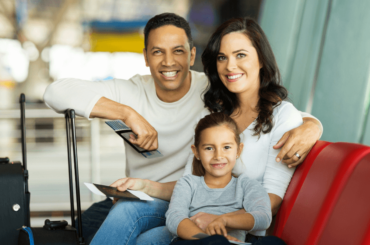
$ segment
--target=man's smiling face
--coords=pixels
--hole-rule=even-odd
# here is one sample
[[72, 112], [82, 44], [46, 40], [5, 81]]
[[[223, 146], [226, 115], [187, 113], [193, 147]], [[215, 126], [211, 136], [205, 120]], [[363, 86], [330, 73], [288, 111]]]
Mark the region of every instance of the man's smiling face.
[[189, 73], [190, 66], [194, 65], [195, 53], [195, 47], [191, 51], [187, 36], [184, 30], [172, 25], [165, 25], [150, 31], [148, 38], [147, 50], [144, 49], [144, 53], [146, 64], [149, 68], [154, 79], [158, 96], [163, 100], [167, 100], [161, 98], [167, 93], [179, 93], [179, 95], [184, 96], [190, 87], [191, 79]]

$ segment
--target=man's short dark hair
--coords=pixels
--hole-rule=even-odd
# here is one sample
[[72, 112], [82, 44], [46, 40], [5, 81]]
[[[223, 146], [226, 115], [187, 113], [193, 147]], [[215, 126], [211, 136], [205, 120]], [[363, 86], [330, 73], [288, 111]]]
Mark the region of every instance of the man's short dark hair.
[[184, 30], [187, 36], [190, 48], [191, 50], [193, 46], [193, 41], [192, 39], [190, 27], [188, 22], [182, 17], [173, 13], [163, 13], [158, 15], [157, 15], [150, 19], [147, 23], [145, 27], [144, 31], [145, 49], [147, 49], [148, 41], [148, 37], [151, 30], [167, 25], [171, 25], [175, 26]]

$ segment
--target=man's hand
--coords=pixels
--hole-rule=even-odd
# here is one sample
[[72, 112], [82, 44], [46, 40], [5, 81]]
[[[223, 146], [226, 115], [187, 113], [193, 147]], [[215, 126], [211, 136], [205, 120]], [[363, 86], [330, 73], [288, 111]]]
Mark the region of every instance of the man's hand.
[[90, 115], [90, 118], [98, 117], [99, 118], [114, 120], [119, 119], [126, 123], [125, 124], [131, 128], [133, 132], [137, 135], [137, 138], [133, 135], [130, 136], [130, 142], [146, 150], [152, 151], [158, 148], [158, 144], [157, 133], [155, 129], [138, 113], [130, 107], [104, 97], [101, 97], [98, 101], [93, 108]]
[[226, 237], [227, 237], [226, 222], [225, 216], [220, 216], [217, 218], [208, 225], [205, 231], [208, 235], [216, 235], [216, 234], [225, 236]]
[[200, 212], [194, 215], [195, 216], [190, 217], [190, 221], [191, 219], [198, 227], [204, 231], [205, 231], [208, 225], [213, 221], [219, 217], [218, 215], [209, 214], [209, 213]]
[[[276, 149], [282, 148], [276, 158], [276, 162], [280, 162], [283, 158], [283, 162], [288, 164], [289, 169], [296, 166], [303, 162], [305, 158], [315, 143], [319, 140], [322, 133], [322, 128], [320, 123], [316, 119], [312, 118], [303, 118], [304, 123], [300, 126], [285, 133], [283, 136], [273, 148]], [[297, 158], [296, 152], [301, 157]]]
[[[145, 192], [146, 190], [147, 185], [147, 181], [142, 179], [136, 178], [124, 178], [120, 179], [111, 184], [110, 186], [115, 187], [116, 187], [118, 191], [126, 191], [127, 189], [140, 191]], [[114, 198], [113, 203], [114, 204], [119, 199]]]
[[151, 150], [156, 150], [158, 147], [158, 143], [157, 132], [141, 115], [137, 113], [134, 109], [130, 108], [129, 111], [130, 111], [128, 115], [125, 119], [124, 121], [127, 126], [131, 128], [133, 132], [137, 135], [137, 139], [134, 135], [130, 134], [130, 142], [146, 150], [153, 151]]

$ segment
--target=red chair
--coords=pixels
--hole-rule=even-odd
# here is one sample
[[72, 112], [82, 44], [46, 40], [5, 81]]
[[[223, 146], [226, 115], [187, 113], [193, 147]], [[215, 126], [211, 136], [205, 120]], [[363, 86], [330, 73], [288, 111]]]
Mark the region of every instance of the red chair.
[[[313, 153], [312, 157], [317, 156], [313, 160], [309, 158], [297, 170], [293, 177], [292, 182], [284, 199], [284, 205], [279, 212], [279, 222], [275, 225], [283, 227], [276, 227], [275, 234], [280, 237], [288, 244], [323, 244], [328, 245], [333, 244], [369, 244], [370, 238], [370, 193], [368, 189], [370, 185], [370, 147], [358, 144], [344, 143], [337, 143], [327, 144], [319, 142], [313, 150], [323, 147], [318, 154]], [[307, 161], [311, 166], [305, 166]]]

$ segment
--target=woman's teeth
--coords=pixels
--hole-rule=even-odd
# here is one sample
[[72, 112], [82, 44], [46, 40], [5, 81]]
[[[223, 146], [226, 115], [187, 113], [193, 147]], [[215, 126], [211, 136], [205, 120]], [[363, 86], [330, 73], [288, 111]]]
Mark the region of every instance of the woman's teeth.
[[227, 76], [227, 78], [231, 80], [236, 79], [242, 76], [242, 74], [237, 74], [239, 75]]
[[177, 71], [173, 71], [171, 72], [162, 72], [163, 75], [167, 77], [174, 77], [177, 73]]

